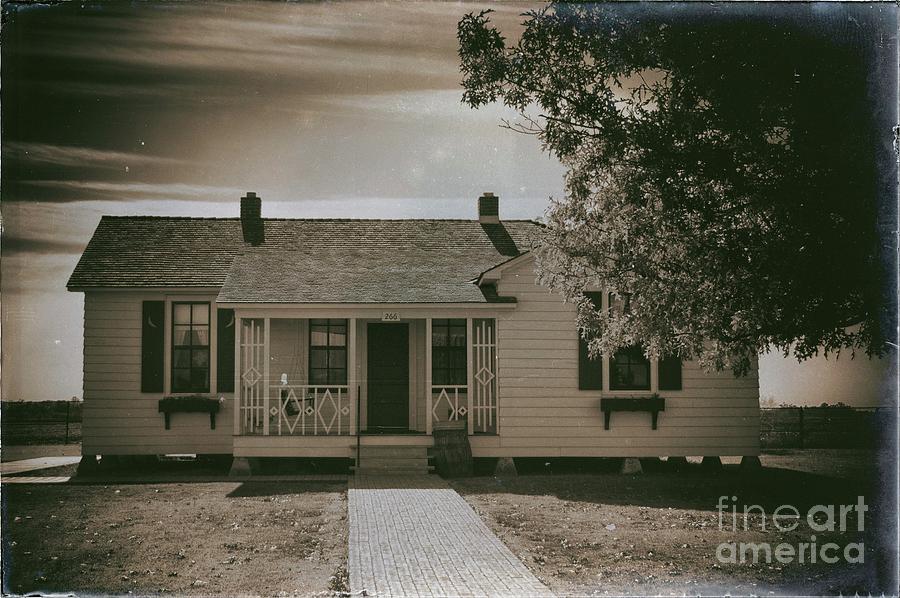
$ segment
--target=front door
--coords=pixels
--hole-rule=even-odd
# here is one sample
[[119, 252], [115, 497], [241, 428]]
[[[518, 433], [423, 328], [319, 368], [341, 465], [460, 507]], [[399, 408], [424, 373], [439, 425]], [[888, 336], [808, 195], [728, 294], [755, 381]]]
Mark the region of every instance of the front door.
[[367, 389], [367, 429], [371, 432], [395, 432], [408, 431], [409, 367], [408, 323], [369, 323], [367, 333], [367, 371], [368, 382]]

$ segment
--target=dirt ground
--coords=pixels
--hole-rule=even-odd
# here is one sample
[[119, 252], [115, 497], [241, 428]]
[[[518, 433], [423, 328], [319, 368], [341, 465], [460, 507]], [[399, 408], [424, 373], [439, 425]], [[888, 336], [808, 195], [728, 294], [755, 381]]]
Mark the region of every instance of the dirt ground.
[[222, 595], [326, 595], [346, 587], [347, 523], [345, 483], [290, 482], [286, 483], [240, 483], [117, 485], [3, 485], [3, 588], [6, 593], [47, 592]]
[[[871, 509], [864, 522], [867, 532], [877, 527], [878, 514], [872, 508], [870, 476], [874, 455], [866, 451], [785, 451], [763, 457], [764, 471], [752, 477], [729, 465], [715, 475], [703, 472], [696, 463], [683, 472], [672, 472], [661, 463], [647, 467], [642, 475], [624, 476], [614, 472], [588, 475], [525, 475], [502, 479], [487, 477], [453, 481], [455, 487], [510, 549], [557, 595], [642, 595], [807, 594], [866, 593], [878, 589], [867, 587], [875, 559], [870, 542], [866, 542], [865, 565], [809, 563], [749, 562], [721, 563], [716, 552], [721, 543], [785, 543], [797, 546], [800, 542], [837, 543], [841, 550], [849, 543], [870, 540], [858, 531], [853, 513], [847, 519], [848, 532], [816, 532], [804, 522], [809, 508], [817, 504], [854, 504], [862, 494]], [[803, 518], [795, 532], [774, 531], [771, 514], [778, 505], [794, 505]], [[731, 512], [726, 509], [721, 530], [716, 506], [720, 496], [738, 497], [738, 532], [732, 531]], [[749, 519], [749, 531], [743, 530], [743, 505], [761, 504], [767, 511], [766, 531], [761, 531], [761, 519], [754, 513]]]

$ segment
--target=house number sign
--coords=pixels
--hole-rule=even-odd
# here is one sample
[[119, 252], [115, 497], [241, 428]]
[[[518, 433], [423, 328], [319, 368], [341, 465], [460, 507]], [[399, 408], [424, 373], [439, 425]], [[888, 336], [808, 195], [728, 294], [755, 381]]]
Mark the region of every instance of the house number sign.
[[401, 318], [399, 312], [383, 312], [382, 319], [380, 319], [384, 322], [399, 322]]

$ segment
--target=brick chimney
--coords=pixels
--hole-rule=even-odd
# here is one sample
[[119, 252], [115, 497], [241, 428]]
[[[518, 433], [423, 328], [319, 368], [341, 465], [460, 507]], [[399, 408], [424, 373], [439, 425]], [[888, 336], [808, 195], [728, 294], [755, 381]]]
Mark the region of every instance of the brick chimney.
[[255, 192], [247, 192], [246, 196], [241, 197], [240, 210], [240, 216], [244, 241], [253, 245], [258, 245], [263, 241], [264, 233], [263, 222], [261, 216], [261, 198], [257, 196]]
[[499, 197], [495, 196], [492, 192], [484, 192], [478, 199], [478, 208], [479, 222], [482, 224], [497, 224], [500, 222], [499, 215]]

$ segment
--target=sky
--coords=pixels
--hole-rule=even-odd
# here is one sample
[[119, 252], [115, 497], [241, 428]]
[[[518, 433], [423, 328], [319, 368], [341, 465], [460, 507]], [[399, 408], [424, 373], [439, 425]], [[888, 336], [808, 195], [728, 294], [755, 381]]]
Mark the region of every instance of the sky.
[[[5, 7], [2, 58], [2, 243], [0, 261], [0, 324], [2, 328], [2, 398], [32, 400], [61, 399], [81, 395], [82, 294], [66, 292], [65, 283], [102, 214], [238, 216], [239, 196], [250, 190], [262, 196], [264, 217], [474, 217], [476, 196], [490, 190], [501, 197], [501, 218], [540, 218], [552, 197], [562, 197], [564, 168], [531, 137], [513, 133], [497, 125], [515, 114], [495, 105], [475, 111], [462, 105], [455, 25], [462, 16], [483, 6], [460, 3], [86, 3]], [[771, 355], [761, 358], [761, 396], [781, 402], [877, 404], [886, 365], [862, 359], [816, 360], [800, 365]], [[494, 20], [508, 36], [517, 34], [520, 13], [535, 4], [494, 4]]]

